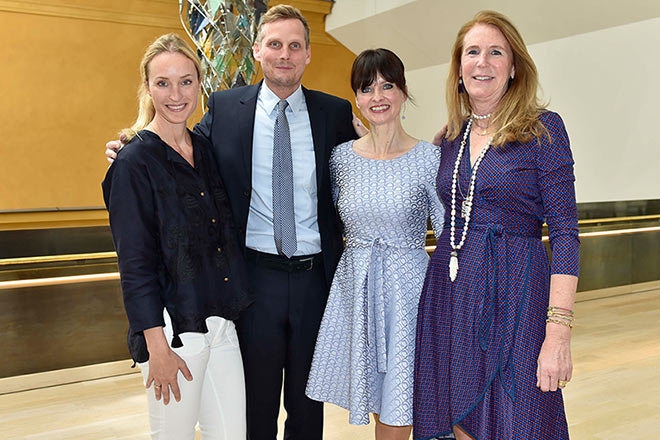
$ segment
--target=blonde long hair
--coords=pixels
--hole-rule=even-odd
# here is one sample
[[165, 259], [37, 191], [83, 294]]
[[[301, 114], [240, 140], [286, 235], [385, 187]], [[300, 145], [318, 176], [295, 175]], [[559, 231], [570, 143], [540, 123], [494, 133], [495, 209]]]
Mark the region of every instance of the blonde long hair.
[[459, 91], [460, 68], [465, 35], [477, 24], [486, 24], [496, 26], [506, 39], [512, 49], [515, 78], [509, 82], [508, 88], [492, 114], [491, 122], [497, 129], [493, 139], [493, 146], [516, 141], [527, 141], [533, 137], [549, 136], [548, 132], [538, 120], [539, 115], [546, 106], [540, 102], [537, 94], [539, 90], [538, 72], [519, 32], [507, 17], [495, 11], [481, 11], [476, 14], [473, 19], [464, 24], [458, 32], [453, 48], [446, 88], [446, 97], [448, 113], [448, 139], [453, 140], [459, 135], [464, 122], [472, 113], [468, 93]]
[[145, 128], [153, 119], [155, 115], [155, 108], [151, 97], [148, 92], [147, 87], [149, 76], [149, 64], [156, 56], [164, 52], [179, 53], [190, 59], [194, 64], [198, 75], [198, 79], [201, 80], [202, 74], [202, 69], [200, 61], [190, 46], [178, 35], [174, 33], [170, 33], [158, 37], [146, 50], [141, 60], [140, 67], [141, 82], [137, 94], [139, 106], [138, 115], [133, 125], [129, 128], [123, 129], [120, 133], [126, 137], [126, 142], [130, 141], [136, 134], [139, 131]]

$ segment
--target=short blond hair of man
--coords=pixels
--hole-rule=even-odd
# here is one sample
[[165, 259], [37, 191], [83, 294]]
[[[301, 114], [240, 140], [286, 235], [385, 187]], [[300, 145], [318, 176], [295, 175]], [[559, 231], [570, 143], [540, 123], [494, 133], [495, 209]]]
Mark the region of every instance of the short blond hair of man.
[[259, 25], [257, 31], [256, 43], [260, 44], [264, 36], [264, 25], [278, 20], [291, 19], [296, 19], [300, 21], [304, 27], [306, 48], [309, 48], [310, 44], [310, 29], [307, 21], [299, 9], [289, 5], [281, 4], [269, 9], [262, 17]]

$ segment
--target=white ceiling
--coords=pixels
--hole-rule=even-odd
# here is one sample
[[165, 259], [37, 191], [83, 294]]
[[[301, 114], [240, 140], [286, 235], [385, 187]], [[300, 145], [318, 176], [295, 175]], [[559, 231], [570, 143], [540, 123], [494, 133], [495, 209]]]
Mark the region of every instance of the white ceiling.
[[[405, 63], [407, 71], [446, 63], [458, 29], [478, 11], [486, 9], [496, 10], [508, 16], [515, 24], [528, 45], [660, 17], [660, 0], [543, 0], [336, 0], [331, 13], [326, 20], [326, 31], [356, 54], [367, 48], [386, 47], [397, 53]], [[659, 50], [656, 46], [649, 50]]]

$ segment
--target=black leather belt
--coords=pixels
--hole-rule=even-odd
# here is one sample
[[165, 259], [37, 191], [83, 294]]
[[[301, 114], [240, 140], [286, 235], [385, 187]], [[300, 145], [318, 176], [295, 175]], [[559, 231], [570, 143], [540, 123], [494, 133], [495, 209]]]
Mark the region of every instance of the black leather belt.
[[321, 253], [312, 255], [298, 256], [292, 256], [290, 259], [284, 256], [260, 252], [249, 248], [246, 248], [246, 259], [253, 263], [266, 268], [288, 272], [294, 272], [309, 271], [314, 267], [321, 264], [322, 258]]

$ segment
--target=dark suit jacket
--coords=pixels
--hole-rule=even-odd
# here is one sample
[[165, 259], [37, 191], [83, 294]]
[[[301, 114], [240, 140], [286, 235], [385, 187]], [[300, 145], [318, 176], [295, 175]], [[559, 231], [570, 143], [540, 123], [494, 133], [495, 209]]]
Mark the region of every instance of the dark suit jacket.
[[[213, 153], [221, 176], [227, 190], [235, 223], [239, 230], [241, 246], [245, 247], [245, 239], [251, 193], [252, 171], [253, 132], [257, 99], [261, 84], [247, 86], [213, 93], [208, 100], [208, 110], [199, 124], [195, 127], [195, 131], [208, 138], [213, 147]], [[331, 151], [334, 146], [357, 137], [352, 125], [352, 108], [348, 101], [324, 93], [303, 88], [311, 125], [316, 161], [317, 191], [318, 197], [318, 222], [327, 283], [330, 284], [343, 247], [339, 220], [332, 200], [328, 165]]]

